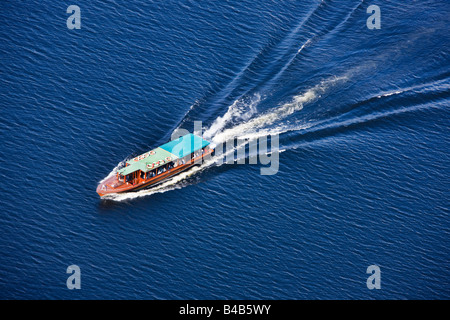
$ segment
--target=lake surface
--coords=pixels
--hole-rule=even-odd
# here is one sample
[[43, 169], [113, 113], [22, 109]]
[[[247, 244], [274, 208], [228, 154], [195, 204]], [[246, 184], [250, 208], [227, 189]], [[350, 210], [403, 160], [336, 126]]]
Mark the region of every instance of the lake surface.
[[[73, 3], [44, 0], [23, 2], [3, 1], [0, 6], [0, 134], [1, 140], [0, 299], [450, 299], [450, 223], [449, 219], [450, 161], [450, 32], [450, 9], [447, 1], [124, 1], [77, 1]], [[279, 147], [267, 152], [248, 153], [226, 164], [216, 159], [157, 188], [101, 200], [95, 191], [97, 184], [124, 161], [169, 141], [176, 128], [193, 132], [196, 121], [201, 121], [203, 136], [217, 146], [231, 137], [246, 137], [253, 140], [278, 137]], [[81, 290], [68, 290], [66, 267], [77, 264], [81, 271]], [[81, 29], [68, 29], [66, 8], [74, 3], [81, 8]], [[279, 168], [273, 175], [262, 175], [260, 156], [279, 155]], [[378, 265], [381, 271], [381, 289], [369, 290], [366, 285], [369, 265]], [[380, 7], [381, 29], [367, 28], [367, 9], [372, 3]]]

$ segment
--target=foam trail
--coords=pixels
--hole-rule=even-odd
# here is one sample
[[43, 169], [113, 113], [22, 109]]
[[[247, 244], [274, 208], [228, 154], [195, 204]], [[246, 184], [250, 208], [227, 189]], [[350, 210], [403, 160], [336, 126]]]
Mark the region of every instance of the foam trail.
[[[339, 120], [341, 118], [345, 117], [346, 113], [338, 117], [320, 121], [310, 125], [307, 129], [312, 129], [308, 132], [318, 132], [324, 130], [347, 127], [357, 124], [364, 123], [369, 123], [369, 122], [402, 114], [430, 109], [438, 109], [442, 107], [439, 104], [433, 103], [432, 104], [416, 105], [408, 107], [404, 107], [393, 110], [387, 111], [383, 111], [373, 112], [368, 114], [350, 118], [349, 119]], [[304, 127], [298, 127], [291, 129], [294, 131], [305, 129]]]
[[[248, 137], [252, 134], [255, 134], [255, 130], [258, 130], [266, 128], [271, 125], [284, 119], [294, 113], [303, 109], [304, 104], [315, 100], [329, 88], [342, 81], [346, 81], [348, 79], [345, 75], [341, 77], [332, 77], [321, 82], [321, 83], [301, 94], [293, 97], [290, 102], [284, 104], [269, 111], [231, 128], [220, 131], [216, 130], [207, 133], [212, 136], [211, 139], [214, 144], [222, 143], [235, 137]], [[268, 131], [264, 131], [264, 135], [267, 135]], [[279, 132], [275, 130], [275, 134]]]
[[[302, 45], [300, 49], [299, 49], [294, 57], [294, 59], [296, 55], [297, 56], [306, 46], [310, 44], [311, 40], [312, 39], [308, 39], [307, 42]], [[291, 61], [293, 60], [292, 58]]]
[[225, 114], [221, 117], [219, 116], [213, 123], [210, 128], [205, 131], [204, 135], [203, 135], [205, 139], [211, 139], [217, 132], [222, 130], [226, 125], [234, 120], [246, 120], [250, 118], [254, 114], [257, 112], [256, 106], [260, 103], [261, 99], [261, 95], [259, 93], [255, 93], [250, 99], [250, 101], [246, 101], [245, 99], [239, 99], [234, 102], [229, 108]]
[[399, 94], [403, 93], [405, 91], [392, 91], [394, 92], [390, 92], [379, 95], [376, 97], [379, 98], [386, 97]]

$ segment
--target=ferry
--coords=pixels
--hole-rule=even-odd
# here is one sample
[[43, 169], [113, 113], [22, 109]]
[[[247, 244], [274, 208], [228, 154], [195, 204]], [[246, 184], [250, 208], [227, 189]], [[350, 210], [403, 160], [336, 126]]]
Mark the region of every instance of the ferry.
[[196, 165], [200, 165], [205, 159], [212, 156], [214, 149], [210, 147], [210, 143], [197, 135], [189, 134], [169, 142], [127, 161], [123, 167], [117, 170], [116, 174], [103, 181], [98, 185], [96, 190], [100, 197], [104, 197], [113, 194], [135, 191], [155, 186], [171, 177]]

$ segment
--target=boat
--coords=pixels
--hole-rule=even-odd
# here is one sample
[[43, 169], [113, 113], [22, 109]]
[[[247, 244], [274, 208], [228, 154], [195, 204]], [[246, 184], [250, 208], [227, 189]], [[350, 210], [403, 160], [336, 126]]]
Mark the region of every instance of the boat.
[[190, 133], [160, 146], [125, 162], [124, 166], [116, 171], [114, 175], [99, 183], [96, 190], [100, 197], [104, 197], [108, 195], [135, 191], [156, 186], [169, 178], [186, 170], [196, 165], [201, 165], [207, 158], [212, 156], [214, 149], [210, 147], [210, 142], [197, 135]]

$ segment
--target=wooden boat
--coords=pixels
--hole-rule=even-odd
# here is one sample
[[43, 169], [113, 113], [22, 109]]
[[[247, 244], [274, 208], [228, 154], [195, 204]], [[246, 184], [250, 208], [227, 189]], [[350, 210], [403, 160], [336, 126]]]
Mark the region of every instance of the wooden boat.
[[171, 141], [130, 160], [126, 162], [124, 167], [120, 169], [112, 176], [98, 184], [96, 192], [102, 197], [111, 194], [135, 191], [154, 186], [175, 175], [190, 168], [195, 165], [199, 165], [207, 158], [211, 156], [214, 151], [209, 145], [210, 143], [197, 135], [189, 134]]

